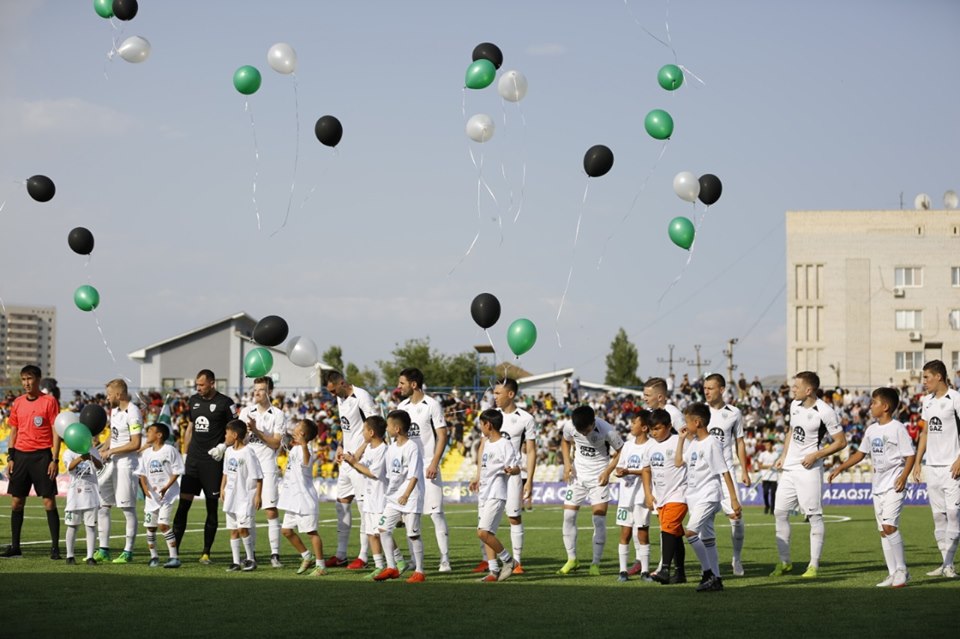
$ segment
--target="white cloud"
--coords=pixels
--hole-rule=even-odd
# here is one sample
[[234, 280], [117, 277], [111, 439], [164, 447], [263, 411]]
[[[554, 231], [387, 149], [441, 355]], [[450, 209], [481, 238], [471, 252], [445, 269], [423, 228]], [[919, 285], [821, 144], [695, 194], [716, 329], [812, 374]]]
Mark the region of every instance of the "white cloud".
[[10, 139], [20, 137], [34, 137], [39, 135], [74, 136], [89, 136], [122, 135], [138, 125], [138, 120], [132, 116], [122, 113], [111, 108], [92, 103], [79, 98], [66, 98], [35, 100], [0, 100], [0, 139]]
[[567, 49], [564, 45], [557, 43], [540, 43], [528, 46], [526, 50], [526, 54], [533, 56], [559, 56], [565, 54]]

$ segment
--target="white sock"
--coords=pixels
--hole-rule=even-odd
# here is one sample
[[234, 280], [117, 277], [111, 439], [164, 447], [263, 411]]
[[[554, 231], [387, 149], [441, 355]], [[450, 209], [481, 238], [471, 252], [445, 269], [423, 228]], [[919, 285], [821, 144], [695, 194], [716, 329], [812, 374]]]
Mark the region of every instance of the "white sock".
[[593, 537], [593, 554], [592, 563], [596, 565], [600, 564], [605, 546], [606, 536], [606, 515], [593, 515], [593, 526], [594, 530]]
[[89, 559], [93, 557], [95, 550], [97, 532], [95, 526], [85, 526], [86, 532], [86, 558]]
[[510, 528], [512, 551], [512, 555], [516, 563], [521, 563], [521, 558], [524, 536], [524, 532], [523, 523], [518, 524], [511, 524]]
[[231, 538], [230, 543], [232, 555], [232, 564], [240, 564], [240, 553], [242, 542], [240, 538]]
[[121, 508], [125, 519], [125, 540], [124, 551], [132, 553], [134, 548], [137, 528], [137, 516], [135, 508]]
[[630, 548], [629, 544], [619, 544], [618, 547], [619, 564], [619, 568], [620, 572], [627, 572], [627, 564], [629, 556], [629, 552]]
[[825, 527], [822, 515], [809, 515], [810, 533], [810, 566], [815, 567], [819, 567], [819, 562], [824, 542], [825, 532]]
[[367, 562], [369, 557], [369, 540], [367, 532], [364, 525], [361, 523], [360, 550], [358, 557], [362, 562]]
[[960, 544], [960, 512], [956, 508], [947, 510], [947, 525], [945, 539], [945, 552], [943, 558], [944, 562], [944, 566], [952, 566], [954, 563], [954, 559], [957, 549]]
[[701, 565], [702, 573], [711, 570], [710, 563], [705, 546], [697, 534], [687, 537], [687, 541], [695, 553]]
[[499, 565], [497, 559], [493, 558], [494, 559], [488, 559], [488, 568], [491, 573], [499, 573]]
[[716, 543], [716, 539], [706, 539], [701, 541], [706, 549], [709, 564], [711, 570], [715, 576], [720, 577], [719, 555]]
[[642, 572], [649, 572], [650, 556], [650, 544], [638, 544], [640, 549], [639, 556], [639, 560], [641, 563], [641, 568]]
[[376, 569], [380, 570], [384, 568], [384, 556], [381, 552], [381, 554], [374, 554], [373, 557]]
[[242, 542], [245, 552], [247, 560], [254, 561], [255, 559], [255, 552], [254, 539], [253, 535], [248, 534], [248, 537], [241, 537]]
[[422, 537], [417, 537], [416, 539], [408, 538], [415, 565], [415, 571], [422, 573], [424, 572], [423, 562], [424, 560], [424, 547]]
[[110, 506], [101, 506], [98, 510], [97, 514], [99, 543], [101, 548], [109, 549], [110, 531], [111, 526], [110, 515]]
[[397, 562], [398, 563], [404, 560], [404, 555], [398, 544], [394, 544], [394, 557]]
[[562, 532], [564, 544], [567, 554], [568, 560], [576, 559], [577, 535], [576, 519], [578, 511], [570, 509], [563, 509], [563, 516]]
[[782, 563], [790, 563], [790, 543], [791, 531], [788, 518], [789, 514], [788, 511], [779, 510], [775, 510], [776, 541], [779, 558]]
[[308, 550], [306, 550], [301, 553], [301, 558], [306, 560], [311, 558], [311, 552]]
[[888, 575], [893, 575], [896, 569], [896, 558], [890, 543], [888, 537], [882, 535], [881, 540], [881, 544], [884, 557], [888, 570]]
[[381, 531], [380, 538], [388, 568], [397, 568], [396, 549], [397, 551], [393, 538], [392, 533]]
[[352, 527], [352, 513], [351, 504], [342, 502], [336, 502], [337, 524], [337, 544], [336, 557], [344, 560], [347, 556], [349, 538]]
[[268, 535], [271, 555], [279, 555], [280, 550], [281, 530], [281, 522], [279, 517], [267, 520], [268, 526]]
[[[431, 515], [435, 530], [436, 537], [441, 557], [441, 562], [449, 562], [449, 539], [448, 526], [443, 512], [438, 512]], [[421, 545], [422, 547], [422, 538]]]
[[947, 518], [947, 514], [944, 512], [933, 512], [934, 528], [934, 534], [939, 551], [942, 557], [946, 554], [947, 546], [946, 538]]
[[486, 555], [486, 547], [483, 541], [480, 541], [479, 544], [481, 556], [481, 561], [485, 562], [488, 561]]
[[176, 544], [176, 536], [172, 529], [172, 528], [163, 533], [163, 534], [167, 547], [170, 559], [178, 558], [178, 550]]
[[889, 534], [886, 538], [891, 549], [891, 552], [895, 561], [896, 569], [906, 571], [905, 554], [903, 539], [898, 529], [895, 533]]
[[157, 558], [158, 556], [156, 545], [156, 530], [148, 529], [146, 535], [147, 543], [151, 558]]
[[733, 561], [739, 563], [741, 562], [742, 549], [744, 544], [745, 528], [744, 523], [742, 519], [731, 520], [731, 532], [733, 551]]
[[74, 552], [77, 535], [77, 526], [67, 526], [66, 537], [66, 557], [74, 557]]

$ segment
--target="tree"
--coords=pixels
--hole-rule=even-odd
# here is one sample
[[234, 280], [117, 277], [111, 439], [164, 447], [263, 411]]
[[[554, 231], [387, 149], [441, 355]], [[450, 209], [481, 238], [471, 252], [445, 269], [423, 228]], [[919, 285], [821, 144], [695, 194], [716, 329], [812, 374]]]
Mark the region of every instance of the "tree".
[[349, 382], [368, 390], [374, 389], [379, 386], [379, 376], [377, 372], [369, 368], [365, 368], [361, 371], [354, 363], [347, 363], [345, 372], [346, 378]]
[[344, 365], [342, 349], [339, 345], [332, 345], [321, 355], [321, 361], [326, 364], [332, 367], [338, 371], [344, 373]]
[[[451, 356], [440, 353], [430, 347], [429, 337], [420, 339], [409, 339], [402, 344], [397, 344], [392, 352], [393, 359], [377, 361], [386, 384], [395, 384], [402, 369], [414, 366], [423, 372], [426, 385], [435, 388], [454, 387], [474, 387], [474, 380], [477, 373], [477, 361], [475, 353], [465, 352]], [[480, 370], [481, 384], [485, 384], [494, 373], [492, 367], [483, 363]]]
[[637, 374], [638, 364], [638, 354], [636, 346], [629, 340], [625, 330], [621, 327], [611, 344], [609, 353], [606, 358], [607, 370], [605, 380], [606, 384], [615, 386], [632, 387], [640, 386], [641, 382]]

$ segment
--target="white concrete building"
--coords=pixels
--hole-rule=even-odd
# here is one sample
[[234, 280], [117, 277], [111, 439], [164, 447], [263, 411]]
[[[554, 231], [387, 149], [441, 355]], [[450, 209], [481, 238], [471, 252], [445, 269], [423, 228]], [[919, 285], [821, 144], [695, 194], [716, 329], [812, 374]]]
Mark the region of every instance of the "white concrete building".
[[0, 386], [5, 385], [19, 386], [19, 372], [26, 364], [39, 366], [44, 377], [56, 377], [56, 307], [19, 306], [7, 305], [0, 308]]

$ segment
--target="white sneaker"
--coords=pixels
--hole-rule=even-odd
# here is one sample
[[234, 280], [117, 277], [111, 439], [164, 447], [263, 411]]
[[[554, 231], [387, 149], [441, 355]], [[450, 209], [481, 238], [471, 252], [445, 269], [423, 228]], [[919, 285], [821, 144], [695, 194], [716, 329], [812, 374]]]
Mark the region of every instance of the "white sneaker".
[[879, 588], [891, 587], [894, 581], [894, 575], [890, 575], [886, 576], [888, 577], [875, 586]]
[[926, 573], [926, 576], [933, 577], [937, 577], [944, 576], [944, 566], [940, 565], [935, 569]]
[[447, 573], [452, 572], [452, 568], [449, 561], [441, 561], [440, 566], [439, 564], [438, 572], [443, 573]]
[[910, 576], [908, 571], [904, 569], [899, 569], [894, 572], [892, 586], [894, 588], [900, 588], [905, 586], [910, 579]]
[[954, 566], [950, 565], [943, 568], [943, 576], [947, 578], [951, 578], [952, 579], [958, 577]]
[[742, 564], [740, 561], [734, 560], [732, 563], [732, 572], [734, 576], [744, 576], [744, 569]]

